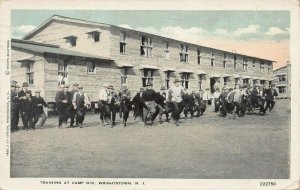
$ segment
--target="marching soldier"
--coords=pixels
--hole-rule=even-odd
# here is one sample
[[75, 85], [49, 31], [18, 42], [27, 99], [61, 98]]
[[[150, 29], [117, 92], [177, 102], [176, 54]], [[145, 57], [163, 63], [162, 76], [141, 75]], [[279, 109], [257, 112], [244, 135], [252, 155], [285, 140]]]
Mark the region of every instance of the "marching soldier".
[[[69, 115], [71, 120], [70, 123], [70, 127], [74, 127], [74, 122], [76, 114], [76, 111], [73, 104], [71, 104], [69, 110]], [[70, 100], [68, 101], [72, 102], [73, 100], [74, 95], [77, 91], [78, 93], [78, 88], [79, 84], [78, 83], [74, 83], [72, 86], [74, 88], [70, 91], [69, 96], [70, 94]], [[78, 124], [78, 122], [76, 119], [76, 123], [75, 126], [79, 125]]]
[[[32, 101], [34, 117], [33, 126], [35, 127], [42, 127], [45, 122], [47, 118], [44, 112], [43, 107], [48, 107], [47, 103], [44, 100], [40, 95], [41, 90], [37, 90], [35, 91], [35, 95], [36, 96], [32, 97]], [[38, 126], [36, 126], [36, 125], [40, 118], [41, 118], [41, 121]]]
[[68, 91], [69, 85], [61, 85], [61, 90], [56, 93], [56, 95], [55, 99], [58, 113], [59, 117], [59, 122], [58, 127], [61, 128], [62, 128], [62, 125], [64, 125], [64, 127], [67, 127], [68, 112], [69, 103], [70, 105], [69, 98], [69, 93]]
[[30, 89], [25, 91], [25, 96], [22, 96], [20, 100], [20, 110], [23, 124], [24, 130], [25, 128], [28, 132], [29, 129], [35, 129], [33, 125], [33, 114], [32, 97]]
[[[111, 89], [110, 89], [108, 84], [103, 84], [103, 88], [100, 89], [99, 96], [99, 100], [100, 118], [101, 122], [102, 126], [103, 126], [110, 123], [111, 118], [110, 109], [109, 104], [110, 106], [111, 100]], [[105, 119], [105, 123], [104, 121]]]
[[167, 97], [166, 90], [165, 86], [161, 86], [160, 90], [161, 91], [157, 93], [155, 97], [155, 101], [157, 104], [159, 118], [159, 122], [162, 123], [162, 116], [165, 112], [167, 121], [168, 123], [169, 119], [169, 115], [168, 113], [169, 109], [166, 104], [166, 99]]
[[124, 83], [123, 85], [122, 83], [122, 87], [119, 93], [120, 105], [121, 112], [123, 113], [123, 124], [125, 128], [127, 125], [127, 120], [129, 115], [130, 107], [131, 92], [129, 90], [126, 83]]
[[83, 86], [78, 86], [78, 92], [76, 92], [74, 93], [72, 103], [74, 108], [76, 112], [76, 120], [78, 123], [80, 128], [82, 128], [82, 126], [85, 116], [86, 112], [86, 108], [89, 109], [91, 105], [91, 103], [86, 93], [83, 92]]
[[111, 115], [112, 123], [111, 121], [111, 125], [112, 129], [116, 124], [115, 121], [117, 112], [121, 109], [120, 106], [120, 99], [118, 94], [115, 90], [113, 85], [110, 85], [111, 93], [111, 101], [109, 106], [110, 106]]
[[271, 88], [267, 88], [264, 92], [266, 103], [266, 105], [264, 109], [264, 111], [265, 113], [268, 108], [270, 113], [274, 107], [275, 103], [274, 96], [278, 96], [278, 94], [275, 88], [275, 84], [273, 84], [272, 83]]
[[156, 92], [153, 90], [153, 86], [152, 81], [149, 81], [146, 86], [148, 86], [147, 87], [143, 93], [142, 98], [143, 104], [144, 102], [143, 113], [143, 117], [144, 125], [146, 128], [147, 124], [153, 125], [153, 115], [156, 111], [156, 104], [154, 101], [154, 97]]
[[19, 99], [26, 96], [26, 92], [28, 88], [28, 86], [29, 86], [27, 82], [23, 82], [22, 88], [18, 93], [18, 97]]
[[181, 81], [180, 80], [176, 78], [174, 81], [174, 86], [172, 86], [169, 90], [169, 98], [171, 101], [171, 106], [172, 116], [175, 121], [175, 125], [178, 126], [179, 126], [179, 124], [180, 112], [181, 112], [183, 108], [182, 101], [182, 96], [185, 92], [185, 90], [180, 84]]
[[142, 117], [143, 109], [144, 105], [141, 99], [142, 97], [143, 91], [144, 93], [144, 88], [140, 88], [140, 91], [138, 92], [137, 93], [134, 97], [132, 101], [133, 101], [134, 111], [134, 119], [136, 119], [136, 117], [140, 117], [138, 116]]
[[11, 131], [13, 132], [19, 130], [18, 126], [19, 118], [19, 106], [18, 93], [16, 87], [17, 89], [17, 81], [12, 81], [11, 88]]

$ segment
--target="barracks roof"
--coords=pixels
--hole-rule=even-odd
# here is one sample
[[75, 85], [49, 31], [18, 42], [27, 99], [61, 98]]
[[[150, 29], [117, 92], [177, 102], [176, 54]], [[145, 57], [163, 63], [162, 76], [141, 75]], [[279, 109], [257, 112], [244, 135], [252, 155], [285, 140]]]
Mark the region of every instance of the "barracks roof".
[[118, 26], [114, 25], [97, 22], [83, 20], [81, 19], [77, 19], [69, 17], [58, 15], [54, 15], [48, 19], [35, 29], [23, 37], [23, 40], [28, 40], [37, 33], [41, 30], [45, 28], [55, 20], [63, 21], [67, 22], [84, 24], [91, 25], [109, 27], [115, 27], [123, 29], [123, 30], [132, 31], [143, 33], [147, 35], [150, 35], [179, 42], [181, 43], [188, 44], [201, 47], [224, 52], [231, 54], [244, 56], [267, 61], [273, 62], [277, 62], [276, 61], [268, 59], [261, 58], [254, 56], [239, 53], [235, 53], [228, 51], [210, 47], [207, 47], [199, 44], [195, 44], [178, 40], [172, 38], [161, 36], [154, 34], [149, 33], [135, 30]]
[[61, 48], [57, 45], [48, 44], [35, 42], [26, 40], [12, 39], [12, 43], [11, 44], [12, 48], [18, 48], [35, 52], [41, 53], [45, 53], [63, 55], [79, 57], [82, 57], [96, 59], [107, 60], [111, 60], [110, 58], [99, 56], [83, 53], [71, 50], [69, 50]]

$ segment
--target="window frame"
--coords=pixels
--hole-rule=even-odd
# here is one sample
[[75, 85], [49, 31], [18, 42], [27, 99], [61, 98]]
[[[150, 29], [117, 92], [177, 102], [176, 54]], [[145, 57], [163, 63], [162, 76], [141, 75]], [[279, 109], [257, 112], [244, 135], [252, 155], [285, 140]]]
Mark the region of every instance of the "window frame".
[[191, 73], [183, 72], [184, 73], [180, 73], [181, 78], [181, 82], [182, 86], [186, 89], [189, 89], [189, 83], [190, 79], [189, 81]]
[[[147, 58], [149, 58], [153, 57], [153, 42], [151, 37], [149, 36], [144, 35], [142, 36], [141, 37], [140, 52], [140, 56]], [[143, 41], [143, 37], [144, 38], [148, 39], [145, 41]], [[144, 51], [144, 54], [142, 54], [142, 51]], [[146, 44], [143, 43], [146, 42]]]
[[188, 58], [189, 52], [188, 45], [184, 44], [180, 44], [180, 62], [183, 63], [188, 63], [189, 61], [189, 56]]
[[201, 48], [197, 48], [197, 62], [199, 66], [201, 63]]
[[120, 54], [126, 54], [126, 44], [127, 46], [126, 37], [126, 32], [122, 31], [120, 33], [120, 43], [119, 41], [120, 45], [120, 49], [118, 50], [120, 50]]
[[25, 62], [26, 66], [26, 80], [29, 85], [34, 85], [34, 73], [33, 69], [34, 65], [34, 61], [27, 61]]
[[170, 42], [166, 41], [164, 43], [164, 56], [165, 60], [170, 60], [170, 56], [169, 43]]
[[150, 69], [146, 68], [141, 71], [143, 72], [142, 79], [142, 87], [146, 87], [147, 84], [150, 80], [153, 84], [154, 80], [154, 74], [155, 70], [154, 69]]

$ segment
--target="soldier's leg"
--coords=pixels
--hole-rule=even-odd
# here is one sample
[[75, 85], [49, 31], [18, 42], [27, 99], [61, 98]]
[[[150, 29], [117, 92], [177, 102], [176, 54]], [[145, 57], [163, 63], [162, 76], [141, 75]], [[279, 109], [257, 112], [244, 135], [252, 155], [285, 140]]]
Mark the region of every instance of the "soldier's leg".
[[29, 130], [28, 129], [28, 121], [27, 116], [25, 112], [22, 112], [21, 115], [21, 117], [23, 125], [23, 129]]
[[272, 111], [272, 109], [273, 109], [275, 105], [275, 101], [273, 101], [275, 100], [271, 101], [270, 111]]
[[164, 112], [164, 108], [160, 105], [157, 105], [159, 118], [159, 122], [162, 123], [162, 116]]
[[149, 111], [148, 108], [144, 107], [143, 110], [143, 120], [145, 125], [147, 125], [147, 120], [149, 119], [147, 119]]
[[44, 113], [42, 113], [40, 117], [41, 119], [39, 123], [37, 124], [41, 127], [42, 127], [47, 119], [46, 114]]

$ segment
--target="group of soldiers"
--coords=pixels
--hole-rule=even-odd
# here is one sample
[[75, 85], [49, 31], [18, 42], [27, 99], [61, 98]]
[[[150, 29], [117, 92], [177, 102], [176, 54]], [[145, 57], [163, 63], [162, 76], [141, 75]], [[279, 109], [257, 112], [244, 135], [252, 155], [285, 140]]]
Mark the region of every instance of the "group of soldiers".
[[275, 105], [275, 96], [278, 96], [278, 94], [274, 84], [270, 86], [267, 85], [261, 86], [245, 84], [246, 85], [237, 85], [234, 89], [230, 89], [223, 87], [221, 93], [217, 87], [213, 95], [215, 103], [215, 112], [221, 111], [221, 116], [226, 117], [227, 113], [232, 113], [236, 116], [242, 117], [245, 116], [246, 111], [251, 112], [258, 107], [260, 115], [265, 115], [267, 110], [271, 112]]
[[[212, 100], [215, 108], [214, 112], [220, 112], [220, 115], [224, 117], [229, 113], [241, 117], [245, 115], [246, 111], [253, 112], [253, 109], [258, 108], [259, 114], [264, 115], [267, 110], [271, 111], [275, 104], [274, 96], [279, 95], [273, 85], [261, 87], [248, 85], [236, 85], [235, 89], [222, 88], [222, 92], [216, 86], [211, 100], [209, 89], [203, 90], [201, 88], [197, 94], [194, 90], [189, 94], [181, 84], [181, 80], [175, 78], [174, 83], [169, 89], [162, 85], [159, 91], [154, 91], [152, 81], [148, 81], [145, 88], [140, 88], [140, 91], [132, 98], [131, 93], [126, 83], [121, 85], [121, 89], [117, 90], [110, 84], [104, 84], [100, 90], [98, 101], [94, 107], [100, 111], [100, 123], [102, 126], [109, 125], [113, 128], [116, 124], [116, 116], [118, 112], [123, 121], [123, 126], [126, 128], [130, 110], [134, 110], [133, 119], [141, 118], [145, 126], [151, 126], [158, 115], [159, 123], [163, 123], [163, 114], [166, 118], [166, 122], [174, 122], [175, 126], [179, 126], [180, 114], [183, 112], [186, 118], [189, 112], [193, 118], [195, 113], [197, 117], [202, 116], [206, 109], [208, 101]], [[36, 125], [41, 126], [45, 123], [47, 117], [44, 112], [44, 108], [49, 107], [40, 94], [40, 90], [35, 90], [35, 96], [32, 96], [31, 91], [27, 89], [28, 83], [24, 82], [21, 91], [15, 80], [11, 86], [11, 130], [14, 131], [18, 130], [19, 113], [24, 124], [24, 129], [35, 129]], [[91, 108], [91, 102], [88, 96], [83, 90], [83, 86], [75, 83], [69, 91], [70, 86], [66, 84], [61, 84], [60, 89], [56, 94], [55, 99], [58, 116], [58, 128], [73, 127], [82, 127], [87, 110]], [[68, 119], [70, 119], [70, 125], [67, 126]]]
[[29, 86], [27, 82], [24, 82], [21, 87], [17, 84], [19, 82], [15, 81], [11, 81], [11, 130], [12, 132], [20, 130], [19, 129], [18, 125], [19, 121], [19, 117], [21, 114], [21, 118], [23, 123], [24, 129], [29, 130], [33, 130], [37, 127], [43, 126], [47, 118], [44, 109], [48, 107], [47, 103], [44, 100], [40, 95], [41, 90], [36, 90], [35, 92], [35, 96], [32, 96], [32, 91], [28, 89], [28, 85]]

